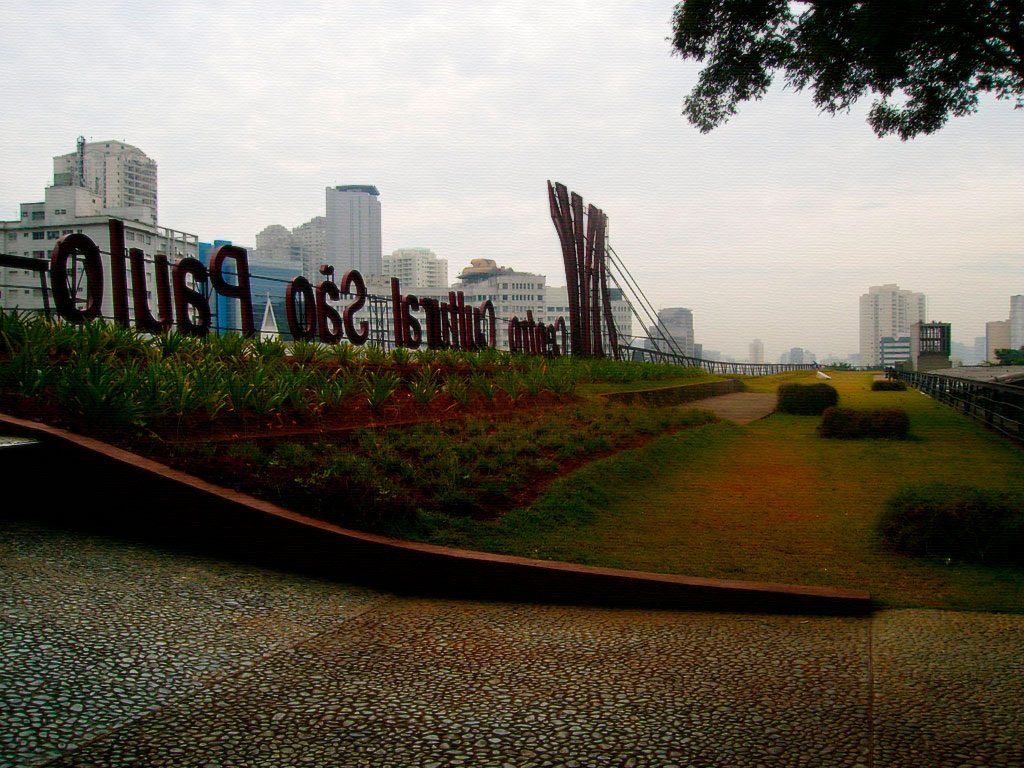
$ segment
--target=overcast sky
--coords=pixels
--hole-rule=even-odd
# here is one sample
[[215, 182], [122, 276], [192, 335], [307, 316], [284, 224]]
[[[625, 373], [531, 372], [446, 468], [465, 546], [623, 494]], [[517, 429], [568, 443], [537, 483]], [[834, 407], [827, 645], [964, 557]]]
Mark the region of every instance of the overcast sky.
[[769, 360], [793, 345], [844, 356], [858, 349], [858, 297], [872, 285], [891, 283], [927, 294], [929, 319], [952, 322], [954, 341], [972, 344], [988, 320], [1007, 319], [1010, 295], [1024, 291], [1024, 113], [1007, 102], [986, 101], [978, 115], [953, 121], [939, 133], [907, 142], [876, 138], [863, 119], [869, 103], [845, 116], [818, 115], [808, 94], [776, 90], [709, 135], [701, 135], [679, 114], [698, 67], [670, 55], [672, 2], [383, 2], [195, 3], [191, 2], [55, 3], [0, 0], [4, 26], [4, 93], [0, 117], [0, 219], [15, 219], [20, 202], [40, 200], [52, 177], [52, 156], [74, 151], [76, 137], [124, 140], [159, 162], [160, 224], [249, 246], [269, 223], [293, 227], [324, 213], [324, 187], [339, 184], [375, 184], [381, 192], [384, 250], [423, 245], [448, 258], [452, 277], [475, 256], [547, 275], [549, 284], [564, 284], [558, 240], [549, 216], [545, 181], [560, 181], [609, 214], [611, 243], [657, 307], [692, 307], [697, 341], [743, 360], [753, 337], [763, 338]]

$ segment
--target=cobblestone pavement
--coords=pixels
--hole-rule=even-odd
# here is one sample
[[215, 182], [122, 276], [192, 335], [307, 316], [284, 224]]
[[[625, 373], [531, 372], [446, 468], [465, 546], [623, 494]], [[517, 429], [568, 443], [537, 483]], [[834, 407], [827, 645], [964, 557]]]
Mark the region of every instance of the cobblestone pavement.
[[827, 618], [619, 610], [416, 599], [20, 523], [0, 522], [0, 765], [5, 766], [569, 766], [1023, 766], [1024, 757], [1024, 617], [925, 611], [885, 611], [872, 618]]

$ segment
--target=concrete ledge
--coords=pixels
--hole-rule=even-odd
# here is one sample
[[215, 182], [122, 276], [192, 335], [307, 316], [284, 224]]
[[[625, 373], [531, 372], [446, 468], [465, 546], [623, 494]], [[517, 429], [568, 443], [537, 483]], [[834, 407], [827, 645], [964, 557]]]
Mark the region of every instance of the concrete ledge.
[[742, 392], [745, 388], [741, 380], [735, 379], [730, 379], [721, 381], [705, 382], [660, 388], [623, 392], [607, 393], [602, 396], [609, 400], [622, 403], [641, 403], [660, 406], [675, 405], [737, 392]]
[[35, 437], [40, 443], [4, 454], [6, 477], [19, 477], [40, 504], [22, 515], [124, 536], [141, 537], [165, 546], [177, 546], [332, 578], [340, 578], [402, 593], [424, 593], [488, 599], [655, 608], [784, 613], [863, 614], [872, 609], [869, 593], [856, 590], [717, 580], [594, 567], [468, 551], [411, 542], [345, 529], [211, 483], [94, 439], [0, 414], [0, 428], [7, 434]]

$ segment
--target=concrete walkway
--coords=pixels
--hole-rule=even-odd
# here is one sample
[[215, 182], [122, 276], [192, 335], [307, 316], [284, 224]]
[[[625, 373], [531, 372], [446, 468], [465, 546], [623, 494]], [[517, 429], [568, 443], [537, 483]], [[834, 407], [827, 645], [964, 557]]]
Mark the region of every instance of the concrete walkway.
[[0, 766], [441, 766], [963, 766], [1024, 766], [1024, 616], [886, 610], [866, 619], [613, 610], [417, 599], [15, 522], [0, 521]]
[[721, 418], [741, 424], [747, 424], [765, 417], [774, 412], [777, 400], [776, 393], [761, 393], [738, 392], [699, 400], [684, 404], [679, 407], [711, 411]]

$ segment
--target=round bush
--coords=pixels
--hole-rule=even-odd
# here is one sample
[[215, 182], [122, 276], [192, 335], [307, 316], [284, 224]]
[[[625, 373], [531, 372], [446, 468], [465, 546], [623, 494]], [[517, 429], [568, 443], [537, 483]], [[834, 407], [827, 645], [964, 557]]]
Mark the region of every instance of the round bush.
[[888, 500], [877, 522], [877, 531], [883, 541], [897, 551], [919, 556], [957, 559], [982, 563], [1024, 566], [1024, 508], [1008, 493], [958, 485], [940, 484], [904, 488]]
[[905, 382], [898, 380], [886, 379], [884, 380], [876, 380], [872, 382], [871, 390], [875, 391], [907, 391], [907, 386]]
[[784, 384], [779, 386], [777, 392], [777, 410], [784, 413], [800, 415], [819, 415], [827, 408], [838, 405], [839, 397], [837, 390], [831, 385], [824, 383], [816, 383], [807, 385], [795, 384]]
[[909, 431], [909, 417], [905, 411], [898, 409], [859, 410], [834, 407], [825, 410], [817, 429], [819, 436], [827, 438], [849, 439], [872, 438], [905, 439]]

